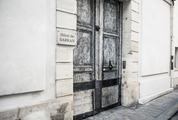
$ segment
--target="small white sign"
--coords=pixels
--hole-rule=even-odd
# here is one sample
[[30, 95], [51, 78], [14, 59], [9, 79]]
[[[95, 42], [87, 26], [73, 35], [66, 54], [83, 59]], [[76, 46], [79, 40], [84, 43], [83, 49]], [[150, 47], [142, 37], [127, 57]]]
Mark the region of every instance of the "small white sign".
[[69, 30], [59, 29], [57, 31], [57, 40], [58, 44], [69, 45], [76, 45], [76, 39], [77, 39], [76, 35], [76, 31]]

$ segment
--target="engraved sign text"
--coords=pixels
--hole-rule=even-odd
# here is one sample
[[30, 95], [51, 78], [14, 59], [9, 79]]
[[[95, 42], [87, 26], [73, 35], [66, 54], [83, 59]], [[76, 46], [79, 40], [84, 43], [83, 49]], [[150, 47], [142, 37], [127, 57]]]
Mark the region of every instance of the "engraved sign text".
[[65, 30], [59, 29], [61, 30], [57, 30], [58, 37], [57, 40], [58, 44], [71, 45], [76, 45], [76, 31]]

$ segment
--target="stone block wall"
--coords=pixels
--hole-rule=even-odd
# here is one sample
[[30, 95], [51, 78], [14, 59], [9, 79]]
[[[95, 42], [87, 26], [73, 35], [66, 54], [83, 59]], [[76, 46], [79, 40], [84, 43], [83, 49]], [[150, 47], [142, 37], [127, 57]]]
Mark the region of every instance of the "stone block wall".
[[7, 96], [0, 96], [0, 107], [8, 106], [12, 105], [14, 107], [9, 109], [1, 108], [0, 115], [0, 120], [73, 120], [73, 49], [76, 43], [76, 20], [77, 22], [76, 0], [59, 0], [49, 1], [47, 0], [49, 4], [48, 4], [46, 9], [48, 17], [47, 18], [47, 23], [51, 25], [45, 25], [48, 27], [48, 31], [49, 35], [44, 34], [49, 41], [47, 43], [47, 53], [48, 57], [46, 61], [49, 62], [46, 66], [47, 68], [46, 73], [47, 71], [46, 78], [46, 86], [44, 90], [39, 92], [26, 93], [22, 94]]
[[129, 106], [137, 103], [139, 98], [139, 84], [138, 80], [139, 66], [139, 43], [140, 25], [140, 0], [129, 0], [131, 1], [127, 1], [123, 2], [123, 61], [126, 61], [126, 67], [127, 68], [123, 69], [122, 89], [122, 105], [127, 106]]
[[57, 33], [56, 56], [56, 97], [59, 99], [67, 98], [71, 98], [71, 101], [68, 103], [72, 106], [70, 106], [70, 111], [67, 111], [67, 118], [65, 118], [66, 120], [71, 119], [69, 120], [73, 119], [73, 50], [76, 44], [76, 32], [77, 12], [77, 5], [76, 0], [57, 0], [57, 4], [56, 13], [57, 19], [56, 23], [57, 27], [56, 29]]
[[73, 97], [71, 96], [67, 96], [69, 97], [65, 97], [58, 99], [56, 99], [44, 102], [39, 104], [35, 104], [35, 105], [18, 108], [10, 110], [4, 111], [5, 112], [0, 112], [0, 120], [72, 120], [73, 118], [72, 109], [72, 105]]

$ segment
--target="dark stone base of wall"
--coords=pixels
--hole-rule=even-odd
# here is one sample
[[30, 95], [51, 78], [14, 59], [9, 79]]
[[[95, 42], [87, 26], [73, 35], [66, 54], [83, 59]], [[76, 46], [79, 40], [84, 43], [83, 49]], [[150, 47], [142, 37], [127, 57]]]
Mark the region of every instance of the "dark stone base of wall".
[[72, 120], [73, 118], [73, 111], [72, 106], [73, 100], [73, 96], [66, 96], [68, 97], [63, 97], [43, 103], [30, 106], [23, 107], [21, 108], [17, 108], [15, 109], [2, 112], [0, 112], [0, 120]]

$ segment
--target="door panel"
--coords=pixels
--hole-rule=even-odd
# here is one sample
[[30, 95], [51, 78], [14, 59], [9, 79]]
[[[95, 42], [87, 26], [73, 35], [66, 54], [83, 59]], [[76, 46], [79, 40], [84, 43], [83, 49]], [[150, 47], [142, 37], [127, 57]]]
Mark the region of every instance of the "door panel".
[[102, 106], [103, 108], [108, 106], [111, 105], [118, 103], [118, 85], [110, 87], [107, 87], [103, 88], [102, 91]]
[[117, 71], [113, 71], [109, 70], [111, 71], [103, 71], [103, 80], [105, 80], [117, 78]]
[[103, 80], [111, 79], [119, 77], [118, 76], [118, 64], [117, 59], [118, 55], [117, 44], [117, 40], [119, 40], [115, 37], [109, 36], [106, 37], [105, 35], [103, 42], [104, 40], [103, 45]]
[[74, 75], [74, 79], [75, 81], [74, 82], [76, 83], [89, 82], [91, 81], [93, 77], [92, 78], [92, 73], [86, 73], [88, 72], [81, 73], [77, 73], [77, 71]]
[[77, 0], [77, 12], [78, 18], [77, 16], [78, 23], [82, 24], [86, 26], [87, 25], [91, 26], [92, 22], [92, 7], [91, 9], [92, 5], [92, 1], [94, 0]]
[[83, 91], [75, 92], [74, 97], [74, 115], [78, 115], [87, 113], [91, 111], [93, 111], [93, 97], [92, 99], [93, 90], [85, 90]]
[[115, 67], [117, 66], [116, 57], [117, 57], [116, 54], [117, 50], [116, 49], [116, 38], [110, 37], [111, 36], [106, 37], [105, 35], [104, 40], [104, 47], [103, 45], [104, 49], [103, 47], [104, 52], [104, 56], [103, 57], [104, 61], [103, 65], [104, 63], [104, 67], [107, 66], [109, 66], [109, 60], [112, 64], [114, 68]]
[[74, 61], [73, 59], [74, 71], [74, 116], [88, 113], [94, 111], [93, 105], [94, 105], [93, 99], [94, 85], [94, 38], [93, 40], [94, 31], [93, 27], [94, 27], [93, 23], [94, 19], [93, 10], [93, 0], [77, 0], [77, 10], [78, 14], [77, 19], [77, 44], [74, 50]]
[[119, 48], [120, 50], [119, 45], [119, 3], [115, 0], [104, 0], [104, 4], [103, 18], [104, 19], [103, 22], [104, 27], [103, 32], [103, 63], [102, 68], [103, 66], [102, 75], [103, 73], [102, 84], [103, 82], [102, 89], [102, 108], [103, 108], [119, 103], [119, 89], [120, 91], [119, 84]]
[[104, 0], [104, 16], [103, 14], [104, 18], [104, 31], [108, 32], [112, 32], [117, 33], [117, 12], [118, 14], [117, 7], [118, 7], [116, 1], [114, 0]]
[[74, 65], [82, 65], [80, 66], [85, 65], [91, 65], [92, 60], [90, 59], [92, 59], [91, 56], [91, 44], [92, 46], [91, 42], [92, 36], [91, 37], [92, 33], [87, 31], [86, 33], [86, 31], [78, 30], [77, 39], [77, 46], [74, 50]]

